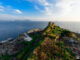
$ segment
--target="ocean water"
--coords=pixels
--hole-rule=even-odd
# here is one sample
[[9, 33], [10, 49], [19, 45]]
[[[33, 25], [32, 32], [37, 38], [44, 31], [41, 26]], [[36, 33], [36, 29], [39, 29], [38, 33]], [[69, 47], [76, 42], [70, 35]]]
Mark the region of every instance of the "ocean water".
[[57, 25], [61, 27], [62, 28], [67, 29], [74, 32], [79, 33], [80, 33], [80, 22], [55, 22], [55, 25]]
[[47, 26], [48, 22], [43, 22], [29, 21], [9, 21], [11, 22], [7, 21], [9, 22], [0, 22], [0, 41], [7, 40], [9, 38], [11, 38], [16, 39], [19, 35], [20, 34], [21, 34], [28, 31], [32, 29], [41, 28], [45, 28]]
[[[32, 29], [39, 28], [45, 28], [48, 24], [48, 22], [34, 21], [7, 21], [5, 22], [0, 22], [0, 41], [7, 40], [8, 38], [12, 38], [16, 39], [19, 35], [20, 34], [21, 34], [28, 31]], [[61, 26], [63, 28], [68, 29], [74, 32], [80, 33], [80, 22], [55, 22], [54, 21], [55, 25]]]

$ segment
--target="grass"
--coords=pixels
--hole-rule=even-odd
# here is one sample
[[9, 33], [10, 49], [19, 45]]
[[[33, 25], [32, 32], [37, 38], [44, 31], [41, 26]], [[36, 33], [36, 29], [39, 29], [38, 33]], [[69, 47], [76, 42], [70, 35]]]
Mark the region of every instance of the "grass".
[[23, 50], [19, 52], [16, 56], [17, 59], [26, 60], [27, 60], [27, 59], [31, 53], [32, 53], [34, 49], [38, 47], [42, 42], [44, 39], [45, 38], [42, 38], [41, 34], [37, 34], [39, 35], [31, 35], [31, 36], [33, 40], [29, 42], [25, 42], [25, 41], [20, 44], [25, 44], [26, 46], [27, 47], [23, 48]]
[[38, 47], [42, 42], [44, 39], [43, 37], [42, 39], [42, 33], [38, 33], [40, 34], [34, 34], [36, 35], [32, 34], [30, 36], [32, 37], [32, 41], [29, 42], [25, 41], [24, 41], [19, 44], [24, 44], [25, 46], [21, 51], [14, 55], [10, 56], [8, 55], [0, 56], [0, 60], [2, 59], [6, 60], [10, 60], [12, 56], [13, 57], [14, 57], [21, 60], [27, 60], [27, 59], [31, 53], [32, 53], [34, 49]]
[[10, 56], [6, 54], [7, 55], [0, 55], [0, 60], [10, 60]]

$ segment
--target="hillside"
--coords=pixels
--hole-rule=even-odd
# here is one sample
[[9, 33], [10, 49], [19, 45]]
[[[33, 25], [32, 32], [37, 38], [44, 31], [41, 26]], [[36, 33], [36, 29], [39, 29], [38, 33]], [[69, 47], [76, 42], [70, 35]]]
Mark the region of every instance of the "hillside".
[[[33, 53], [29, 56], [28, 60], [77, 60], [75, 59], [79, 57], [76, 57], [76, 55], [78, 53], [80, 52], [80, 49], [79, 51], [77, 50], [79, 49], [77, 49], [76, 48], [75, 45], [77, 46], [79, 46], [79, 43], [76, 42], [78, 37], [77, 36], [76, 34], [68, 30], [60, 28], [59, 26], [55, 26], [53, 22], [49, 22], [48, 26], [44, 29], [44, 31], [42, 35], [44, 37], [44, 41], [42, 42], [40, 46], [39, 46], [35, 49], [34, 49]], [[75, 51], [72, 50], [75, 49], [76, 49], [76, 50], [77, 51], [78, 51], [77, 53], [75, 55], [74, 51], [75, 53]], [[74, 43], [72, 41], [71, 43], [71, 39], [73, 39]], [[72, 46], [73, 44], [74, 44], [74, 46]], [[80, 48], [80, 47], [76, 47], [79, 48]]]
[[48, 26], [44, 29], [34, 29], [26, 33], [22, 34], [15, 40], [14, 41], [14, 42], [9, 43], [6, 47], [8, 48], [6, 53], [5, 53], [1, 55], [0, 56], [0, 60], [73, 60], [80, 59], [80, 34], [72, 32], [66, 29], [60, 28], [62, 27], [56, 26], [53, 22], [49, 22]]

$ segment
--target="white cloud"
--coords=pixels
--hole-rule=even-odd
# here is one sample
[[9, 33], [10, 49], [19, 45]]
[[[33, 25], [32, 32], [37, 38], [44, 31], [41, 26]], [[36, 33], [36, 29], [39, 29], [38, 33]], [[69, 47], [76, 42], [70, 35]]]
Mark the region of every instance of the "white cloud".
[[39, 8], [39, 7], [35, 5], [34, 8], [39, 11], [43, 13], [45, 12]]
[[9, 6], [3, 6], [1, 3], [0, 5], [0, 10], [1, 14], [2, 12], [6, 14], [6, 13], [10, 14], [8, 13], [13, 14], [22, 14], [22, 11], [18, 9], [12, 8], [12, 7], [8, 5]]
[[0, 10], [2, 12], [5, 10], [1, 9]]
[[19, 16], [6, 14], [0, 14], [0, 21], [11, 21], [20, 20], [24, 20], [31, 19], [29, 17], [25, 16]]
[[22, 13], [20, 10], [16, 9], [15, 8], [14, 12], [19, 14], [23, 14]]
[[36, 10], [40, 10], [38, 6], [34, 6]]
[[0, 8], [5, 8], [2, 6], [0, 6]]
[[3, 12], [4, 11], [4, 7], [2, 6], [0, 6], [0, 11]]
[[[41, 20], [42, 19], [43, 20], [43, 19], [56, 20], [58, 21], [59, 20], [59, 21], [80, 21], [80, 0], [24, 0], [24, 1], [28, 1], [33, 3], [36, 10], [38, 10], [43, 13], [43, 17], [42, 16], [38, 18], [36, 18], [34, 17], [34, 18], [31, 18], [35, 20], [35, 19], [40, 19]], [[18, 9], [14, 9], [14, 8], [7, 6], [3, 6], [2, 3], [0, 3], [0, 12], [2, 12], [2, 11], [6, 13], [7, 12], [7, 13], [12, 13], [12, 14], [22, 14], [22, 11]], [[44, 9], [41, 9], [41, 7], [40, 6], [42, 6]], [[9, 16], [13, 18], [13, 16]], [[57, 1], [54, 3], [54, 1]], [[19, 18], [18, 16], [17, 18]], [[35, 5], [37, 5], [35, 6]], [[39, 6], [39, 5], [41, 5]], [[45, 18], [45, 17], [47, 17]], [[0, 15], [1, 16], [1, 15]], [[16, 18], [16, 17], [15, 18]], [[26, 17], [25, 17], [26, 18]], [[21, 18], [22, 19], [22, 18]], [[35, 18], [35, 19], [34, 18]]]
[[[47, 15], [49, 18], [53, 19], [58, 20], [62, 21], [60, 20], [65, 21], [80, 21], [80, 0], [57, 0], [55, 4], [53, 0], [37, 0], [37, 3], [45, 8], [43, 9], [45, 10], [43, 10], [46, 16]], [[40, 8], [37, 9], [38, 11], [39, 9]], [[42, 9], [40, 9], [40, 10], [41, 10]]]
[[80, 21], [80, 0], [61, 0], [60, 2], [56, 3], [56, 5], [59, 9], [60, 12], [56, 15], [60, 14], [59, 15], [60, 17], [58, 18], [63, 19], [74, 21]]
[[[0, 21], [3, 20], [8, 20], [12, 21], [17, 20], [23, 20], [27, 19], [27, 17], [21, 16], [18, 15], [22, 14], [22, 13], [19, 9], [15, 9], [10, 6], [3, 6], [1, 2], [0, 4]], [[17, 14], [18, 16], [16, 16]], [[10, 15], [9, 16], [9, 14], [10, 14]]]
[[13, 21], [20, 20], [18, 21], [22, 20], [21, 21], [27, 20], [38, 21], [39, 21], [49, 20], [49, 18], [44, 17], [40, 18], [38, 17], [34, 18], [34, 17], [23, 16], [17, 15], [19, 16], [15, 15], [4, 14], [0, 14], [0, 21]]

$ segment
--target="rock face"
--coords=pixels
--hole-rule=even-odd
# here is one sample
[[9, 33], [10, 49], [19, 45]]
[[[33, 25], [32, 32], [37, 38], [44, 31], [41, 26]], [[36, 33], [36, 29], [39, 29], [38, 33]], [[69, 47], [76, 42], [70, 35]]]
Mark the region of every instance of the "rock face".
[[56, 41], [58, 38], [59, 40], [59, 37], [61, 34], [62, 29], [58, 26], [54, 26], [56, 25], [52, 22], [49, 22], [48, 26], [46, 27], [44, 31], [43, 36], [47, 37], [51, 37], [52, 38]]
[[49, 22], [48, 26], [50, 26], [53, 30], [54, 26], [55, 26], [53, 22]]
[[[19, 60], [23, 60], [21, 59], [26, 60], [73, 60], [80, 59], [80, 35], [76, 33], [70, 31], [66, 29], [63, 29], [58, 26], [56, 26], [53, 22], [49, 22], [48, 26], [44, 29], [35, 29], [31, 30], [26, 33], [21, 34], [16, 40], [10, 39], [8, 39], [8, 41], [4, 43], [5, 42], [1, 43], [0, 44], [0, 57], [2, 53], [2, 55], [4, 55], [8, 54], [10, 58], [10, 55], [17, 55], [15, 54], [19, 52], [20, 54], [16, 56], [13, 56], [13, 59], [11, 56], [11, 60], [16, 60], [14, 59]], [[8, 60], [6, 59], [2, 58], [4, 59], [0, 59], [3, 60]]]
[[43, 31], [43, 29], [33, 29], [27, 32], [29, 34], [30, 33], [34, 33], [39, 31]]
[[26, 41], [31, 41], [33, 39], [26, 34], [28, 33], [24, 33], [22, 36], [15, 40], [11, 38], [7, 38], [9, 39], [0, 43], [0, 55], [6, 55], [4, 54], [12, 55], [18, 53], [23, 47], [24, 49], [24, 45], [20, 44], [20, 43], [24, 41], [28, 42]]
[[[56, 43], [52, 40], [50, 38], [46, 37], [42, 44], [36, 49], [34, 50], [33, 55], [35, 55], [35, 58], [38, 60], [50, 60], [48, 59], [55, 60], [59, 60], [64, 59], [62, 60], [67, 60], [66, 56], [67, 58], [66, 54], [68, 55], [69, 53], [68, 59], [72, 60], [73, 59], [74, 59], [73, 56], [70, 56], [72, 55], [67, 51], [65, 51], [65, 53], [63, 53], [64, 49], [67, 50], [64, 48], [60, 49], [62, 48], [58, 45], [56, 44], [58, 43]], [[69, 58], [71, 57], [72, 57], [73, 58]], [[39, 55], [39, 53], [40, 53], [40, 54]], [[63, 58], [64, 57], [66, 58]], [[35, 60], [35, 59], [34, 58], [34, 60]]]
[[[43, 34], [42, 34], [44, 38], [45, 38], [43, 42], [39, 47], [34, 50], [32, 55], [30, 56], [31, 58], [30, 59], [34, 60], [38, 59], [36, 60], [71, 60], [80, 59], [80, 57], [78, 56], [80, 56], [79, 52], [80, 52], [79, 48], [80, 49], [79, 45], [80, 47], [80, 43], [78, 43], [77, 36], [75, 33], [65, 29], [60, 28], [59, 26], [54, 26], [56, 25], [52, 22], [49, 22], [48, 26], [45, 28]], [[35, 57], [32, 57], [33, 56]]]

